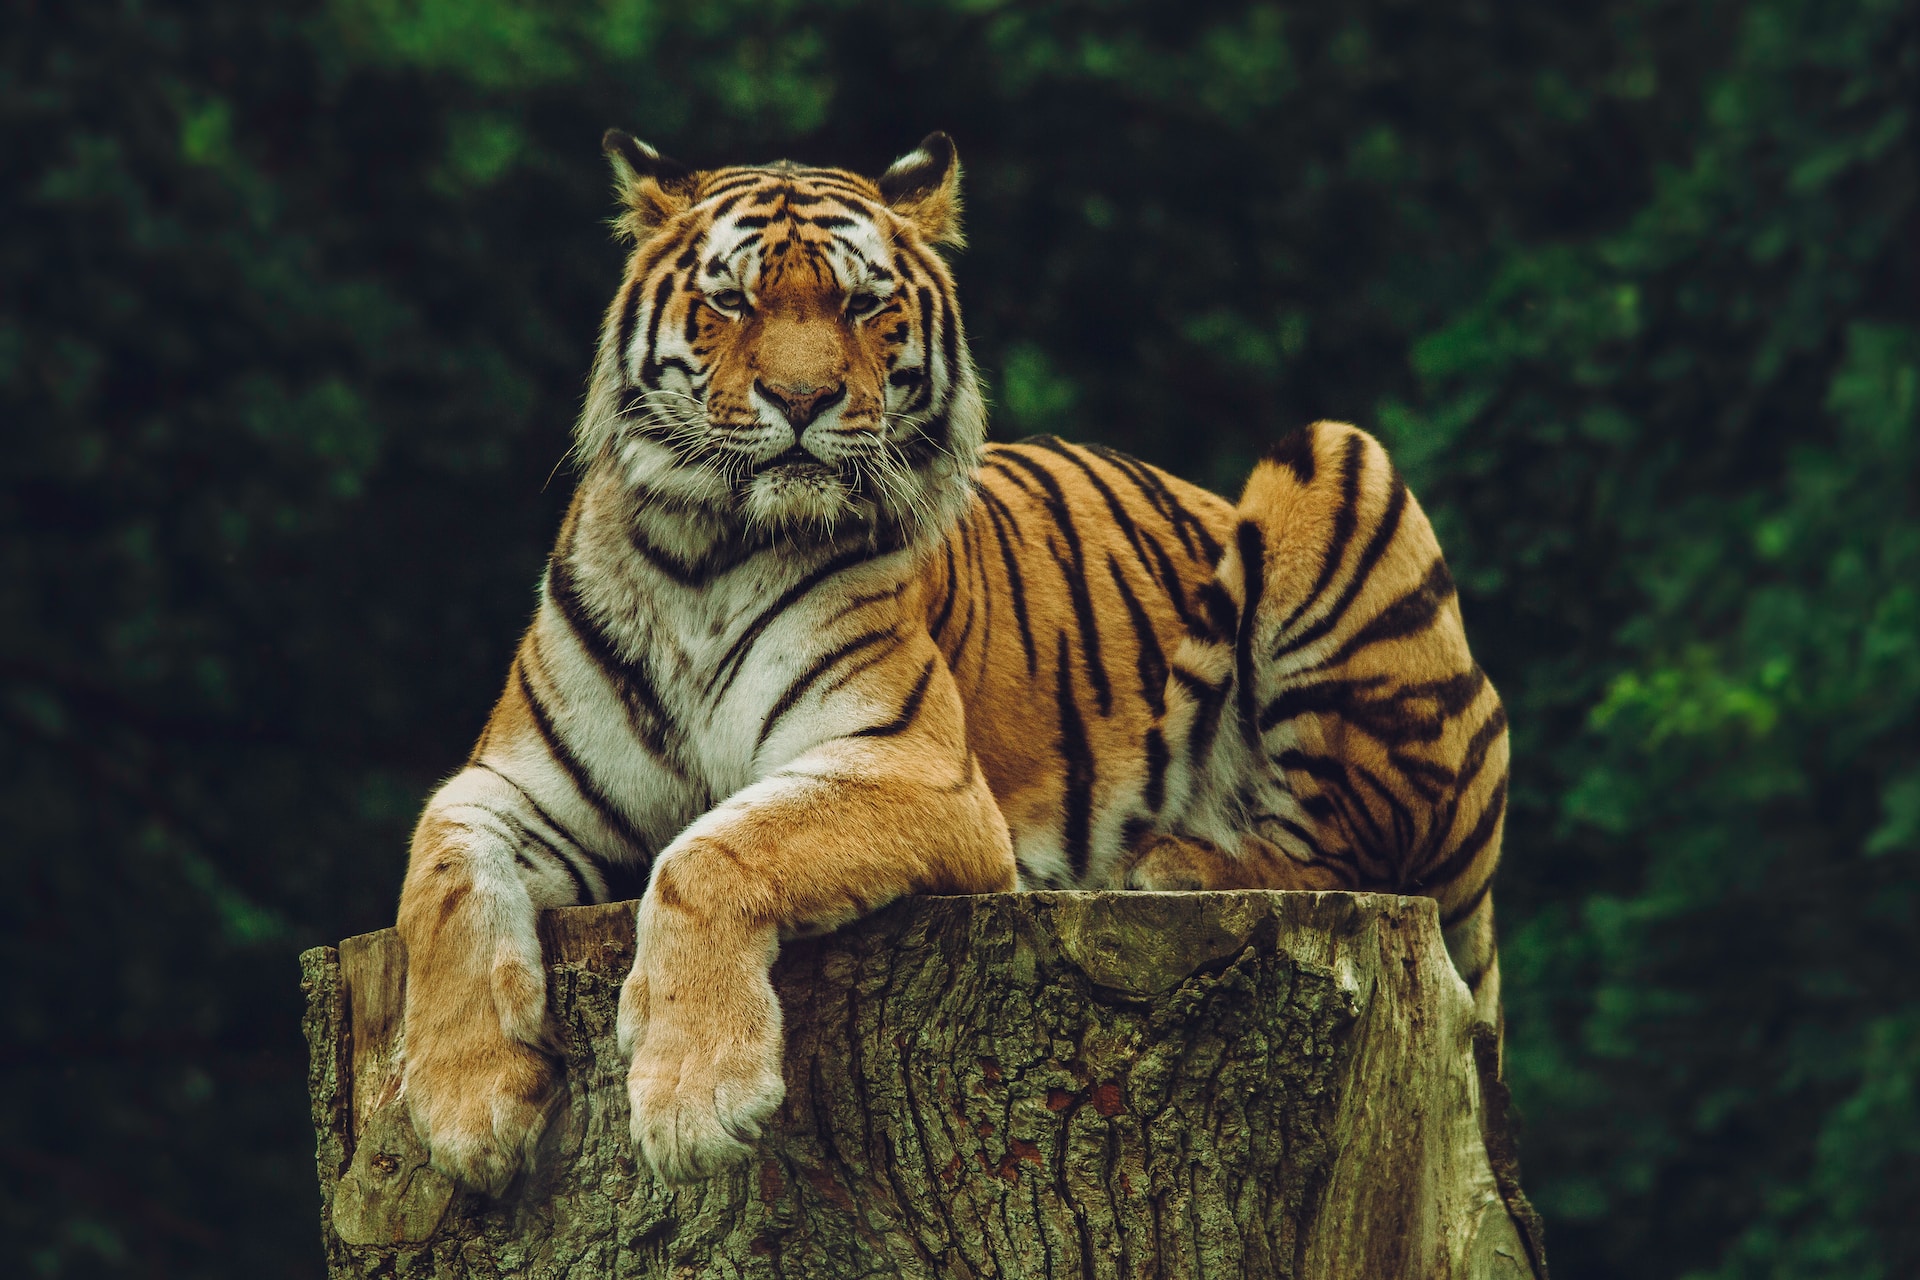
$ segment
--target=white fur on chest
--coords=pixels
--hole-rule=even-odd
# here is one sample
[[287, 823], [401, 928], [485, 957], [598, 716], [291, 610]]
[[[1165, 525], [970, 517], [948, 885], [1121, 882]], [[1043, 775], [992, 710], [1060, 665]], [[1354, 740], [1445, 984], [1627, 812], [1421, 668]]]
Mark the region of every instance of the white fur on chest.
[[[845, 636], [897, 623], [898, 599], [885, 591], [909, 569], [906, 550], [870, 556], [856, 548], [777, 547], [759, 551], [693, 585], [677, 581], [635, 553], [620, 517], [632, 518], [617, 501], [587, 504], [569, 550], [571, 573], [586, 612], [619, 659], [610, 672], [606, 653], [594, 654], [547, 591], [539, 618], [542, 650], [562, 704], [562, 731], [585, 765], [658, 851], [697, 815], [818, 743], [855, 727], [854, 717], [891, 715], [842, 696], [829, 709], [808, 698], [782, 709], [782, 699], [823, 653]], [[715, 553], [713, 544], [684, 538], [666, 548], [692, 564]], [[645, 688], [647, 697], [622, 696], [622, 679]], [[662, 713], [657, 722], [633, 706], [651, 700]], [[661, 546], [664, 522], [650, 522], [650, 542]], [[872, 605], [849, 610], [848, 600], [874, 596]]]

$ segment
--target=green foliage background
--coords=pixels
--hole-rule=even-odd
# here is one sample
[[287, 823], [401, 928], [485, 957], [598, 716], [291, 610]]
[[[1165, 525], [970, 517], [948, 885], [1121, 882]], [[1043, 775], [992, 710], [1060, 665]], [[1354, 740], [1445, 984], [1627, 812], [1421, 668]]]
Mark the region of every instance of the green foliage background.
[[1501, 890], [1513, 1084], [1525, 1114], [1528, 1185], [1548, 1217], [1560, 1276], [1895, 1277], [1920, 1274], [1920, 1000], [1911, 988], [1920, 929], [1920, 219], [1920, 11], [1908, 0], [1301, 0], [1297, 4], [819, 0], [291, 0], [7, 2], [0, 54], [0, 440], [0, 965], [0, 1271], [24, 1276], [314, 1276], [320, 1272], [293, 953], [389, 921], [415, 808], [462, 752], [496, 690], [569, 483], [558, 462], [619, 261], [596, 138], [617, 123], [694, 163], [793, 156], [875, 170], [935, 126], [955, 134], [968, 169], [972, 242], [957, 271], [1002, 439], [1042, 429], [1107, 441], [1224, 488], [1268, 440], [1316, 415], [1360, 420], [1386, 436], [1443, 532], [1475, 644], [1513, 711], [1516, 785]]

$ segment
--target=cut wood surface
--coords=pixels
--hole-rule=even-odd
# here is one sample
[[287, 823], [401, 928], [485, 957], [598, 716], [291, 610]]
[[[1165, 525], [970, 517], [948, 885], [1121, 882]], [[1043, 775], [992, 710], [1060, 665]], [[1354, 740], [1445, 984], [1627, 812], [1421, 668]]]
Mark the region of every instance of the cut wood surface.
[[1371, 894], [1239, 892], [1180, 894], [1046, 893], [907, 899], [829, 937], [787, 943], [773, 975], [787, 1020], [786, 1099], [751, 1161], [705, 1183], [670, 1188], [636, 1163], [629, 1140], [625, 1069], [614, 1043], [615, 1002], [633, 953], [633, 904], [564, 909], [543, 915], [550, 1009], [567, 1081], [535, 1173], [513, 1197], [492, 1202], [458, 1189], [430, 1167], [397, 1096], [405, 951], [390, 929], [304, 954], [312, 1107], [331, 1277], [591, 1277], [972, 1278], [1481, 1277], [1546, 1280], [1537, 1221], [1518, 1190], [1494, 1040], [1449, 964], [1431, 900]]

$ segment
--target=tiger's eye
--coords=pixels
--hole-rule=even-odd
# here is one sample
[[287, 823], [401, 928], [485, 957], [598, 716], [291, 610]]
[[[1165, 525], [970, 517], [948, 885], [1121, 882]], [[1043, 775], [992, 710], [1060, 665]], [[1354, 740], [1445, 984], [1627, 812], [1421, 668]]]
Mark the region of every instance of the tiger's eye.
[[741, 290], [727, 289], [708, 295], [707, 301], [718, 309], [725, 311], [735, 311], [744, 310], [747, 305], [747, 298]]
[[848, 298], [847, 310], [850, 315], [857, 317], [867, 314], [877, 309], [882, 303], [877, 294], [864, 290], [855, 293]]

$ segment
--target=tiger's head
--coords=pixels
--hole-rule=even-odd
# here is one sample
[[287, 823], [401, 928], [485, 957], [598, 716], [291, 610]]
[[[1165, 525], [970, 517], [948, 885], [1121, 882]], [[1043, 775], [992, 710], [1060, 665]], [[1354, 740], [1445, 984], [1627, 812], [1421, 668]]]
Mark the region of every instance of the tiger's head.
[[625, 211], [616, 225], [634, 244], [623, 285], [608, 312], [577, 447], [586, 460], [612, 458], [647, 502], [719, 519], [740, 530], [800, 539], [865, 537], [924, 544], [946, 527], [966, 501], [985, 433], [984, 410], [947, 267], [934, 246], [960, 246], [959, 164], [950, 139], [934, 133], [877, 179], [788, 163], [694, 171], [616, 130], [603, 140]]

